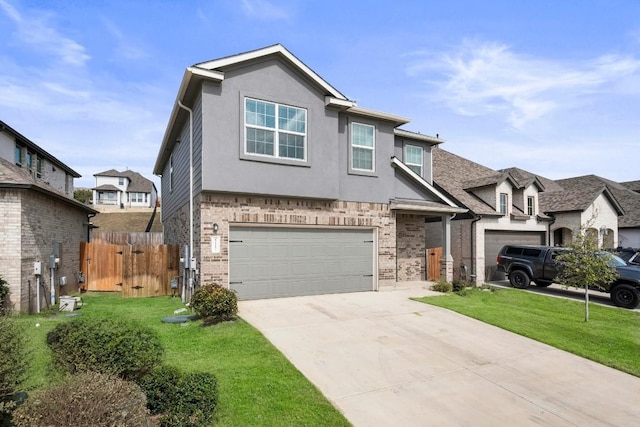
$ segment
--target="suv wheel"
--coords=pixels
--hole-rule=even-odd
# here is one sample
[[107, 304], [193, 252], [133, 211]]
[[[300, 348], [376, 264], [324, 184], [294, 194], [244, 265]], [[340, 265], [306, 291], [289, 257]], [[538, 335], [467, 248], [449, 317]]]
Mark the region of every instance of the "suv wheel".
[[615, 305], [620, 307], [632, 309], [637, 307], [640, 301], [640, 291], [633, 286], [628, 284], [621, 284], [616, 286], [611, 290], [611, 294], [610, 296]]
[[531, 280], [526, 272], [519, 270], [513, 270], [509, 275], [509, 279], [512, 286], [519, 289], [526, 289], [529, 285]]

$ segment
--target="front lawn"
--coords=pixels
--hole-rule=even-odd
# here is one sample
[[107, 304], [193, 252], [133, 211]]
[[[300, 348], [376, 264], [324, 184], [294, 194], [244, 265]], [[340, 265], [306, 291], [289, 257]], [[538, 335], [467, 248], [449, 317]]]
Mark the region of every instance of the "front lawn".
[[460, 294], [452, 293], [439, 296], [418, 298], [417, 301], [445, 308], [533, 339], [611, 367], [640, 377], [640, 313], [624, 309], [602, 306], [594, 304], [589, 305], [589, 322], [584, 323], [584, 302], [550, 297], [513, 289], [499, 289], [494, 291], [468, 290]]
[[[84, 306], [75, 312], [86, 316], [108, 318], [127, 318], [134, 319], [154, 329], [159, 335], [166, 353], [165, 362], [184, 371], [201, 371], [213, 373], [219, 380], [219, 401], [216, 426], [304, 426], [319, 425], [346, 426], [351, 425], [302, 374], [267, 340], [255, 329], [241, 319], [203, 328], [200, 321], [183, 324], [162, 323], [161, 318], [174, 315], [174, 310], [184, 307], [179, 298], [161, 297], [138, 299], [122, 299], [119, 294], [105, 293], [89, 293], [82, 296]], [[33, 389], [55, 381], [45, 341], [47, 332], [60, 322], [69, 320], [63, 316], [46, 317], [42, 316], [22, 316], [18, 319], [28, 326], [29, 336], [33, 351], [33, 361], [26, 387]]]

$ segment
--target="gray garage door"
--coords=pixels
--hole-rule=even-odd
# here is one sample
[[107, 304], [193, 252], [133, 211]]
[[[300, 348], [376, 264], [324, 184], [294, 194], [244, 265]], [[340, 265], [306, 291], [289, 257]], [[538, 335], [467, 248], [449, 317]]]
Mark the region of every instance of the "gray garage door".
[[229, 282], [232, 289], [236, 290], [240, 299], [253, 299], [361, 291], [369, 291], [374, 289], [374, 247], [373, 230], [349, 230], [290, 228], [232, 227], [230, 231], [229, 246]]
[[539, 232], [505, 231], [491, 230], [485, 231], [485, 280], [505, 280], [504, 273], [498, 272], [496, 266], [496, 259], [499, 252], [505, 244], [517, 244], [538, 245], [545, 244], [545, 232]]

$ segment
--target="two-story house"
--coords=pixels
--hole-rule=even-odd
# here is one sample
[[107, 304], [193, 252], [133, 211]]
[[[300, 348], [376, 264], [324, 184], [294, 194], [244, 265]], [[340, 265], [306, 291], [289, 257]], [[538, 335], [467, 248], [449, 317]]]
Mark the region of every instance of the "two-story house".
[[93, 200], [96, 208], [152, 208], [156, 206], [157, 198], [157, 190], [154, 183], [140, 174], [130, 170], [120, 172], [115, 169], [93, 174], [96, 179], [96, 187], [92, 188], [93, 194]]
[[[456, 276], [464, 277], [478, 285], [490, 280], [502, 279], [501, 273], [496, 271], [496, 255], [505, 244], [560, 245], [570, 242], [574, 233], [587, 226], [589, 232], [596, 233], [603, 247], [613, 247], [617, 239], [618, 217], [623, 214], [623, 210], [611, 191], [602, 183], [598, 185], [586, 185], [581, 179], [578, 183], [572, 180], [554, 181], [517, 168], [512, 168], [496, 171], [437, 147], [432, 152], [434, 167], [434, 185], [459, 205], [468, 208], [468, 213], [456, 216], [452, 226], [452, 239], [458, 243], [452, 250], [453, 258], [460, 263], [455, 266]], [[436, 222], [430, 226], [436, 228], [440, 225]]]
[[217, 282], [237, 291], [241, 299], [371, 290], [404, 282], [425, 279], [425, 247], [429, 246], [424, 219], [437, 217], [442, 225], [434, 232], [443, 246], [442, 277], [452, 279], [453, 263], [450, 248], [451, 216], [467, 212], [432, 185], [432, 151], [442, 140], [399, 128], [410, 121], [402, 116], [362, 108], [327, 82], [280, 44], [199, 64], [186, 68], [153, 171], [161, 177], [165, 241], [192, 247], [190, 270], [199, 272], [200, 283]]
[[[10, 301], [14, 309], [25, 312], [35, 312], [38, 306], [44, 307], [51, 302], [51, 288], [53, 284], [54, 296], [78, 290], [78, 272], [80, 264], [80, 242], [88, 241], [91, 224], [90, 218], [98, 212], [73, 199], [73, 181], [79, 174], [7, 124], [0, 121], [0, 216], [4, 219], [0, 223], [0, 234], [3, 240], [0, 246], [0, 275], [9, 283]], [[38, 294], [42, 295], [40, 301], [35, 298]]]

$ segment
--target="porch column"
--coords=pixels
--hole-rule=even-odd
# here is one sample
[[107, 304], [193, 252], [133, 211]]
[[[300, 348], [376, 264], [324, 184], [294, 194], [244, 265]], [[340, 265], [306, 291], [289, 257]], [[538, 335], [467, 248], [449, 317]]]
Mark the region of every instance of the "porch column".
[[450, 283], [453, 279], [453, 258], [451, 254], [451, 215], [442, 215], [442, 246], [443, 254], [440, 263], [440, 278]]

